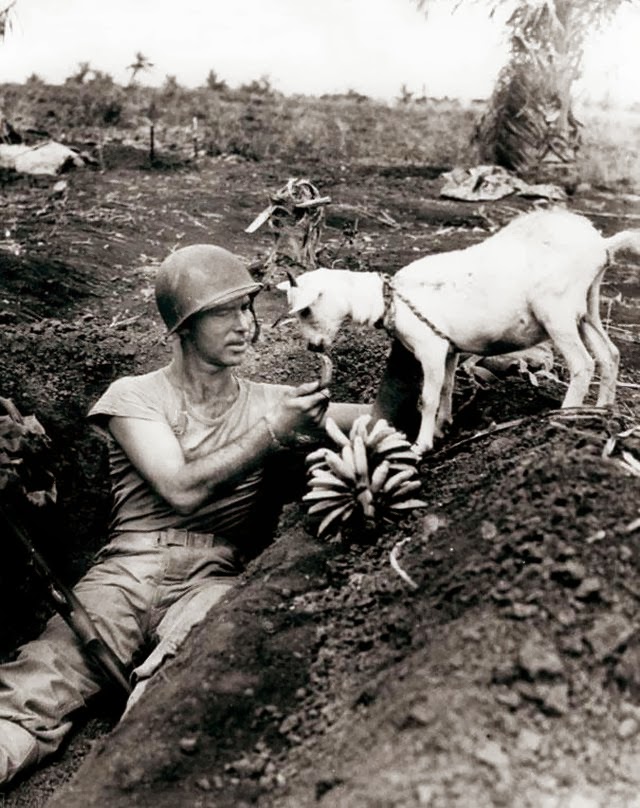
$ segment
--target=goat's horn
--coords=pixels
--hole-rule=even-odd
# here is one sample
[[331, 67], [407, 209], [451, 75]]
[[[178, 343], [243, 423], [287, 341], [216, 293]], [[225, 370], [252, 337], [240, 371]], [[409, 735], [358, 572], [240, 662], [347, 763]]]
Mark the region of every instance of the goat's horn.
[[298, 285], [296, 278], [288, 271], [286, 271], [287, 276], [291, 287], [297, 287]]

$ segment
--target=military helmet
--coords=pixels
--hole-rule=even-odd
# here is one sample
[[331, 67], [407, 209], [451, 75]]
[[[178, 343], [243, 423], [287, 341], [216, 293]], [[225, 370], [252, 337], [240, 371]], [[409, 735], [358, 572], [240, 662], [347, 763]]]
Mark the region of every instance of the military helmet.
[[156, 276], [155, 291], [157, 307], [170, 335], [180, 328], [189, 317], [204, 310], [225, 304], [244, 295], [254, 296], [263, 286], [255, 281], [241, 260], [224, 248], [206, 244], [197, 244], [176, 250], [163, 261]]

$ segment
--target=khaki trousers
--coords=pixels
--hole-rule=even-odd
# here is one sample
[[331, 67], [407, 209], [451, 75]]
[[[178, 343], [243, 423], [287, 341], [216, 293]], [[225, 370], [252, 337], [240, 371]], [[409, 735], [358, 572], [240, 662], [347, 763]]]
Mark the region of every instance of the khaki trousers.
[[[154, 650], [132, 674], [133, 690], [126, 709], [137, 700], [151, 677], [168, 657], [173, 656], [193, 626], [199, 623], [235, 582], [239, 570], [227, 547], [199, 547], [159, 544], [156, 534], [119, 534], [98, 554], [95, 563], [73, 589], [106, 641], [126, 668], [130, 667], [137, 652], [150, 643], [156, 644]], [[54, 615], [39, 638], [22, 646], [16, 660], [0, 667], [0, 783], [8, 782], [19, 772], [55, 752], [72, 725], [71, 716], [105, 685], [102, 675], [86, 658], [74, 633], [60, 616]]]

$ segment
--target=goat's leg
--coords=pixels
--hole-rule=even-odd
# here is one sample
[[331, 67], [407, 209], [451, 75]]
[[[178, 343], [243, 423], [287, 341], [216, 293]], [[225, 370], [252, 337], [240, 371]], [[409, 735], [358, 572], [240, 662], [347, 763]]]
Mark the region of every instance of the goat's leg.
[[580, 333], [586, 346], [595, 358], [600, 374], [600, 379], [596, 407], [610, 406], [614, 401], [619, 362], [619, 350], [613, 346], [613, 352], [602, 332], [594, 326], [590, 320], [585, 318], [580, 325]]
[[452, 351], [447, 354], [445, 369], [445, 374], [435, 426], [435, 437], [443, 437], [445, 429], [452, 423], [453, 419], [452, 410], [453, 412], [453, 394], [455, 379], [455, 375], [459, 354]]
[[416, 436], [419, 426], [418, 403], [422, 377], [421, 367], [414, 355], [396, 338], [392, 343], [383, 376], [381, 380], [373, 406], [372, 415], [374, 421], [383, 418], [396, 428], [404, 432], [411, 440]]
[[588, 307], [588, 315], [581, 324], [581, 335], [587, 347], [594, 355], [598, 364], [600, 379], [597, 402], [597, 406], [610, 406], [615, 401], [615, 393], [619, 367], [620, 352], [616, 345], [612, 342], [603, 326], [600, 315], [600, 303], [599, 290], [604, 270], [589, 289], [587, 301]]
[[558, 323], [553, 321], [543, 323], [551, 340], [565, 361], [570, 375], [570, 383], [562, 404], [563, 408], [582, 406], [594, 373], [595, 363], [581, 339], [577, 323], [573, 322]]
[[[446, 356], [447, 346], [443, 341], [439, 341], [442, 347], [442, 351], [440, 355], [434, 350], [416, 352], [416, 357], [421, 361], [423, 372], [423, 383], [420, 401], [421, 422], [417, 438], [412, 448], [414, 452], [420, 456], [433, 448], [433, 444], [435, 432], [436, 416], [441, 399], [443, 386], [445, 381]], [[429, 348], [433, 349], [434, 346], [430, 344]]]

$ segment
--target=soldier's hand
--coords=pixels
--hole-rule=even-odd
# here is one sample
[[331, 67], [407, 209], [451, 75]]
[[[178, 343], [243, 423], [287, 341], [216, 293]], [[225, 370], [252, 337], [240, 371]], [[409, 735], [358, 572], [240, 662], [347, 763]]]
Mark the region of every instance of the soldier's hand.
[[270, 419], [275, 433], [279, 440], [285, 443], [297, 433], [316, 429], [322, 425], [330, 399], [329, 390], [320, 387], [320, 382], [316, 381], [300, 385], [292, 390], [270, 414]]

